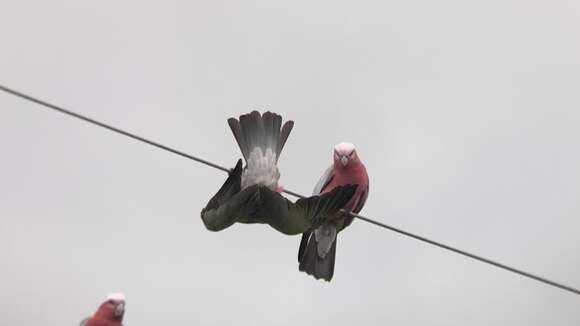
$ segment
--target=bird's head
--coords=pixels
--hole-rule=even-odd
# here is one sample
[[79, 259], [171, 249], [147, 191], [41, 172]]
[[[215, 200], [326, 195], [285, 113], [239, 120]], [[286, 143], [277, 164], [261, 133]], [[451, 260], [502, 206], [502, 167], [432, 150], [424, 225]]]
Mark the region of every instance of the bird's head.
[[101, 305], [95, 315], [96, 318], [111, 321], [122, 321], [125, 311], [125, 302], [126, 304], [125, 296], [121, 293], [113, 293], [108, 295], [105, 301]]
[[360, 162], [359, 158], [357, 154], [355, 146], [351, 143], [344, 142], [337, 144], [334, 148], [334, 164], [336, 168], [340, 168], [344, 169], [356, 165]]

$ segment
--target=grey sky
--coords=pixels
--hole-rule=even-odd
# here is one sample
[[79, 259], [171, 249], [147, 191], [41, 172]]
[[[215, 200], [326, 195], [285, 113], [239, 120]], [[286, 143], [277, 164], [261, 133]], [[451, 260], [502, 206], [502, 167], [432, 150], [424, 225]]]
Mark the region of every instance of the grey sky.
[[[332, 145], [345, 139], [356, 144], [371, 176], [371, 194], [363, 213], [388, 223], [580, 288], [580, 110], [580, 2], [576, 1], [249, 1], [20, 1], [5, 1], [0, 16], [0, 82], [220, 164], [232, 166], [240, 155], [225, 119], [255, 109], [270, 109], [297, 122], [280, 160], [283, 186], [307, 194], [331, 160]], [[283, 236], [266, 226], [236, 225], [219, 234], [205, 231], [198, 212], [225, 179], [225, 174], [0, 93], [0, 260], [0, 322], [9, 325], [74, 325], [92, 312], [109, 291], [123, 291], [128, 297], [127, 325], [527, 325], [576, 325], [580, 323], [580, 297], [569, 294], [357, 221], [339, 236], [335, 277], [332, 283], [317, 282], [297, 270], [298, 237]]]

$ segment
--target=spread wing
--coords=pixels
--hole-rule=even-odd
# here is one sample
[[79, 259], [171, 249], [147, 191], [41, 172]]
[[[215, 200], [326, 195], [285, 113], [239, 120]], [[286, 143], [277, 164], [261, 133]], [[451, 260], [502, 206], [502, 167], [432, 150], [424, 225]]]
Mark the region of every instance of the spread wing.
[[281, 195], [265, 187], [260, 187], [260, 211], [259, 215], [263, 216], [263, 220], [280, 232], [290, 235], [298, 234], [310, 231], [317, 228], [335, 215], [352, 197], [355, 193], [357, 185], [345, 185], [336, 188], [332, 191], [328, 193], [299, 199], [294, 203]]
[[242, 159], [239, 159], [235, 168], [231, 171], [226, 181], [215, 195], [211, 198], [206, 206], [201, 212], [201, 219], [208, 230], [213, 231], [220, 231], [230, 226], [237, 221], [253, 214], [254, 210], [254, 205], [258, 187], [254, 186], [241, 190]]

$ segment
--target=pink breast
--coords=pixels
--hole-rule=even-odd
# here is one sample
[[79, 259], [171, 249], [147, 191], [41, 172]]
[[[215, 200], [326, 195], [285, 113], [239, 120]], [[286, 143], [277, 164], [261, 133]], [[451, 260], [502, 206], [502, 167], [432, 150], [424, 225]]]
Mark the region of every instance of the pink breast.
[[330, 183], [323, 189], [322, 193], [326, 193], [332, 191], [335, 187], [348, 184], [357, 184], [358, 187], [354, 195], [344, 208], [346, 210], [351, 210], [356, 207], [361, 198], [362, 195], [368, 184], [368, 178], [365, 170], [360, 171], [356, 171], [360, 173], [336, 173], [334, 177]]

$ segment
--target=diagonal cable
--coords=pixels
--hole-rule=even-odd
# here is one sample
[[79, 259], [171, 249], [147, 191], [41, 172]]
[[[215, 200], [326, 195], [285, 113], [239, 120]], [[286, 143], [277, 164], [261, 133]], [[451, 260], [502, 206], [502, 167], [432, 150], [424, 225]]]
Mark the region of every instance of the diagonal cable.
[[[377, 221], [351, 212], [347, 212], [354, 217], [383, 228], [420, 241], [464, 256], [508, 271], [534, 280], [575, 294], [580, 295], [580, 290], [527, 272], [456, 248], [415, 234]], [[0, 84], [0, 90], [29, 101], [98, 126], [128, 137], [192, 160], [226, 172], [231, 170], [211, 162], [169, 147], [115, 127], [98, 121], [77, 113], [6, 87]], [[284, 190], [284, 192], [296, 197], [304, 198], [304, 196], [289, 190]]]

